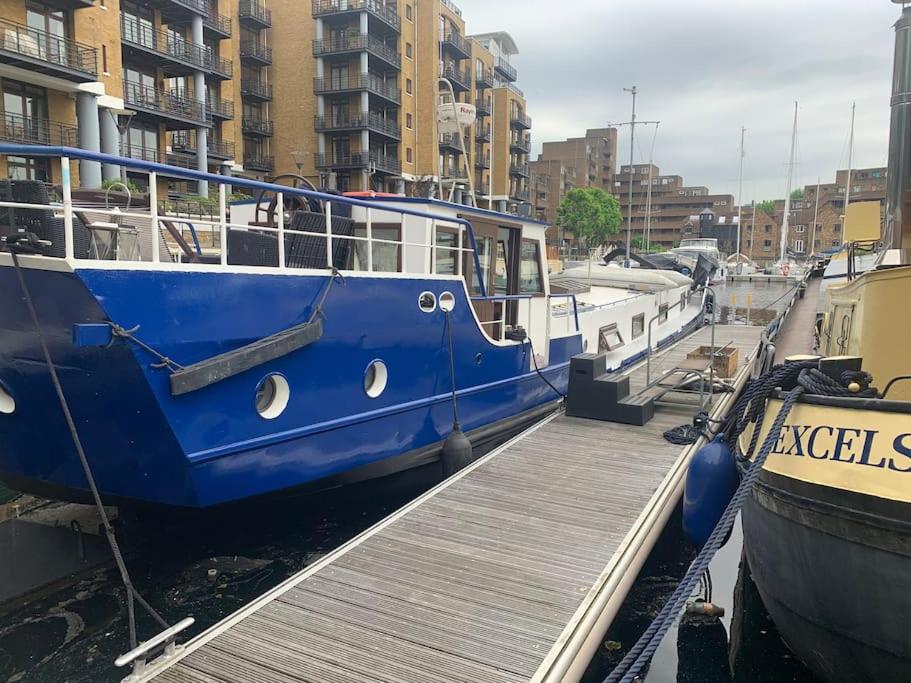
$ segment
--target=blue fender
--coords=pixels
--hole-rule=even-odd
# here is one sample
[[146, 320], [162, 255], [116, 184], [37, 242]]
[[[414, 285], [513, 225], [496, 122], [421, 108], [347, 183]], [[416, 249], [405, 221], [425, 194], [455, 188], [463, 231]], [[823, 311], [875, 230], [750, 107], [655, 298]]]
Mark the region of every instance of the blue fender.
[[688, 539], [699, 547], [705, 544], [718, 522], [737, 488], [739, 479], [734, 456], [729, 447], [720, 435], [704, 446], [694, 455], [689, 467], [686, 480], [683, 505], [683, 530]]

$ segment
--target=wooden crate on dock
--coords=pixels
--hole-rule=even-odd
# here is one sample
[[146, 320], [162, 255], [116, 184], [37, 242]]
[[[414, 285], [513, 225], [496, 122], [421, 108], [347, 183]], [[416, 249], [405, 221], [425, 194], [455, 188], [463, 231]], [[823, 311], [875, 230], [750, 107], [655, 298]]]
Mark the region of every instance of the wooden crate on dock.
[[[715, 374], [723, 378], [728, 378], [733, 377], [737, 369], [739, 358], [739, 350], [735, 347], [728, 346], [723, 348], [716, 348], [714, 352], [714, 358], [713, 362]], [[713, 355], [711, 346], [703, 345], [688, 353], [686, 358], [709, 360]]]

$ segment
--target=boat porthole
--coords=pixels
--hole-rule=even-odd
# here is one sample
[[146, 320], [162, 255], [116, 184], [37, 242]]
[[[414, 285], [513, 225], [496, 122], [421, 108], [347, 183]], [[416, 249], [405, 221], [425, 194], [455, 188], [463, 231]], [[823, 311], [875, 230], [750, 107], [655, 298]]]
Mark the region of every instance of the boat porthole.
[[445, 312], [451, 312], [455, 307], [455, 297], [451, 292], [445, 291], [440, 295], [439, 300], [439, 305], [441, 310]]
[[16, 408], [16, 404], [15, 400], [9, 391], [0, 383], [0, 414], [13, 414]]
[[370, 363], [364, 375], [364, 390], [368, 397], [373, 398], [378, 398], [385, 390], [388, 380], [388, 373], [386, 365], [380, 360], [375, 360]]
[[426, 291], [419, 294], [419, 308], [426, 313], [432, 313], [436, 308], [436, 297], [432, 292]]
[[475, 361], [477, 365], [481, 365], [483, 358], [482, 354], [481, 353], [477, 353], [475, 359]]
[[255, 393], [255, 406], [258, 413], [263, 419], [271, 420], [280, 416], [286, 410], [290, 397], [290, 388], [286, 378], [278, 374], [270, 374], [260, 381]]

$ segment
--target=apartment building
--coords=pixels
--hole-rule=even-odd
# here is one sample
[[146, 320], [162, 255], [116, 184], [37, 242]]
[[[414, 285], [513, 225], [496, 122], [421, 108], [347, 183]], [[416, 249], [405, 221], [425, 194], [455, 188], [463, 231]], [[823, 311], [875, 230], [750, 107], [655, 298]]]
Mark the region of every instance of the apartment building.
[[[559, 159], [539, 159], [529, 163], [533, 183], [537, 189], [532, 199], [536, 212], [541, 216], [543, 221], [553, 225], [557, 224], [557, 210], [559, 206], [559, 200], [578, 185], [576, 168], [572, 166], [567, 166]], [[562, 231], [555, 231], [554, 237], [562, 242]]]
[[[474, 183], [480, 205], [505, 210], [529, 212], [528, 159], [531, 122], [511, 59], [519, 50], [505, 32], [468, 36], [461, 10], [449, 0], [311, 0], [303, 13], [300, 0], [0, 0], [4, 13], [0, 46], [0, 78], [5, 96], [2, 139], [26, 143], [67, 144], [190, 168], [260, 177], [291, 173], [340, 190], [386, 190], [422, 196], [437, 192], [442, 178], [445, 197], [454, 184], [457, 199]], [[461, 142], [456, 135], [441, 134], [437, 120], [441, 91], [451, 92], [457, 102], [476, 104], [479, 115]], [[14, 174], [59, 182], [55, 171], [38, 157], [0, 160]], [[80, 168], [82, 183], [91, 187], [119, 177], [119, 170], [84, 161]], [[172, 191], [205, 192], [207, 188], [172, 182]]]
[[[268, 9], [253, 0], [95, 0], [2, 0], [3, 18], [0, 22], [0, 82], [3, 92], [2, 140], [24, 143], [77, 145], [85, 149], [212, 171], [250, 161], [247, 170], [269, 174], [268, 134], [268, 65], [271, 58], [264, 35], [270, 22]], [[43, 159], [11, 157], [0, 162], [11, 175], [59, 182], [58, 172]], [[81, 163], [77, 175], [85, 187], [120, 178], [118, 169], [89, 161]]]
[[[545, 215], [555, 217], [560, 202], [568, 191], [574, 187], [599, 187], [610, 193], [615, 194], [614, 189], [617, 149], [617, 129], [613, 128], [587, 129], [584, 137], [569, 138], [561, 141], [550, 141], [544, 142], [536, 163], [544, 164], [540, 167], [551, 179], [551, 191], [547, 195], [547, 204], [541, 208]], [[566, 175], [571, 168], [572, 183], [560, 189], [559, 184]]]
[[[706, 209], [720, 216], [730, 213], [734, 208], [734, 199], [731, 195], [711, 193], [706, 186], [686, 186], [680, 175], [662, 175], [658, 166], [646, 164], [622, 165], [614, 181], [614, 193], [619, 201], [624, 222], [621, 232], [625, 234], [627, 217], [631, 215], [632, 237], [642, 237], [649, 225], [650, 242], [668, 249], [676, 245], [682, 237], [687, 237], [684, 227], [698, 221], [698, 216]], [[633, 192], [631, 206], [629, 194], [631, 185]], [[649, 185], [651, 190], [649, 203]]]

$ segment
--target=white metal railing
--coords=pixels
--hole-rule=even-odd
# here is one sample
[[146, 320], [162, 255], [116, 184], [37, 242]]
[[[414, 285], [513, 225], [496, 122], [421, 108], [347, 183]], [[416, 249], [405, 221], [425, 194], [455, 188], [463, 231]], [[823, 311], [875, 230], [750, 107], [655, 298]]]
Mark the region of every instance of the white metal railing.
[[[162, 244], [167, 249], [167, 241], [158, 238], [166, 221], [191, 226], [191, 231], [208, 228], [213, 233], [212, 248], [216, 248], [214, 236], [218, 236], [218, 265], [229, 266], [228, 234], [233, 230], [275, 235], [277, 256], [275, 264], [261, 264], [249, 267], [283, 271], [301, 269], [287, 264], [285, 238], [298, 235], [317, 240], [325, 240], [325, 261], [320, 268], [346, 270], [351, 269], [370, 272], [405, 272], [405, 248], [418, 248], [430, 253], [429, 266], [420, 270], [430, 274], [437, 274], [437, 254], [443, 252], [453, 255], [454, 275], [464, 276], [464, 255], [475, 255], [463, 220], [440, 215], [434, 216], [392, 207], [377, 207], [342, 198], [333, 201], [328, 195], [321, 196], [324, 206], [325, 232], [288, 227], [289, 218], [284, 211], [285, 192], [279, 191], [275, 193], [275, 208], [269, 217], [270, 225], [255, 225], [230, 221], [227, 194], [228, 177], [218, 185], [218, 218], [189, 217], [179, 212], [160, 211], [158, 184], [160, 176], [157, 171], [148, 171], [148, 208], [101, 208], [96, 205], [76, 206], [73, 201], [69, 157], [60, 157], [63, 202], [59, 204], [42, 204], [0, 200], [1, 208], [52, 211], [54, 217], [63, 219], [64, 256], [69, 259], [75, 258], [74, 221], [76, 213], [83, 212], [112, 219], [106, 229], [129, 220], [139, 221], [142, 225], [128, 226], [141, 232], [148, 226], [150, 236], [148, 249], [140, 249], [139, 260], [163, 265], [186, 260], [178, 255], [162, 253]], [[333, 233], [333, 214], [334, 204], [348, 204], [363, 212], [365, 221], [354, 224], [364, 229], [364, 235]], [[366, 258], [361, 263], [356, 252], [343, 264], [334, 264], [334, 249], [339, 240], [366, 244]], [[374, 253], [377, 246], [397, 247], [400, 255], [395, 270], [376, 270]], [[373, 227], [377, 212], [383, 214], [383, 226], [389, 226], [388, 214], [399, 215], [399, 239], [390, 239], [374, 236]], [[429, 221], [430, 229], [423, 232], [427, 239], [419, 242], [406, 239], [406, 221], [409, 216], [417, 216]], [[457, 232], [456, 246], [437, 243], [438, 227]], [[86, 258], [80, 253], [80, 260], [111, 260]]]

